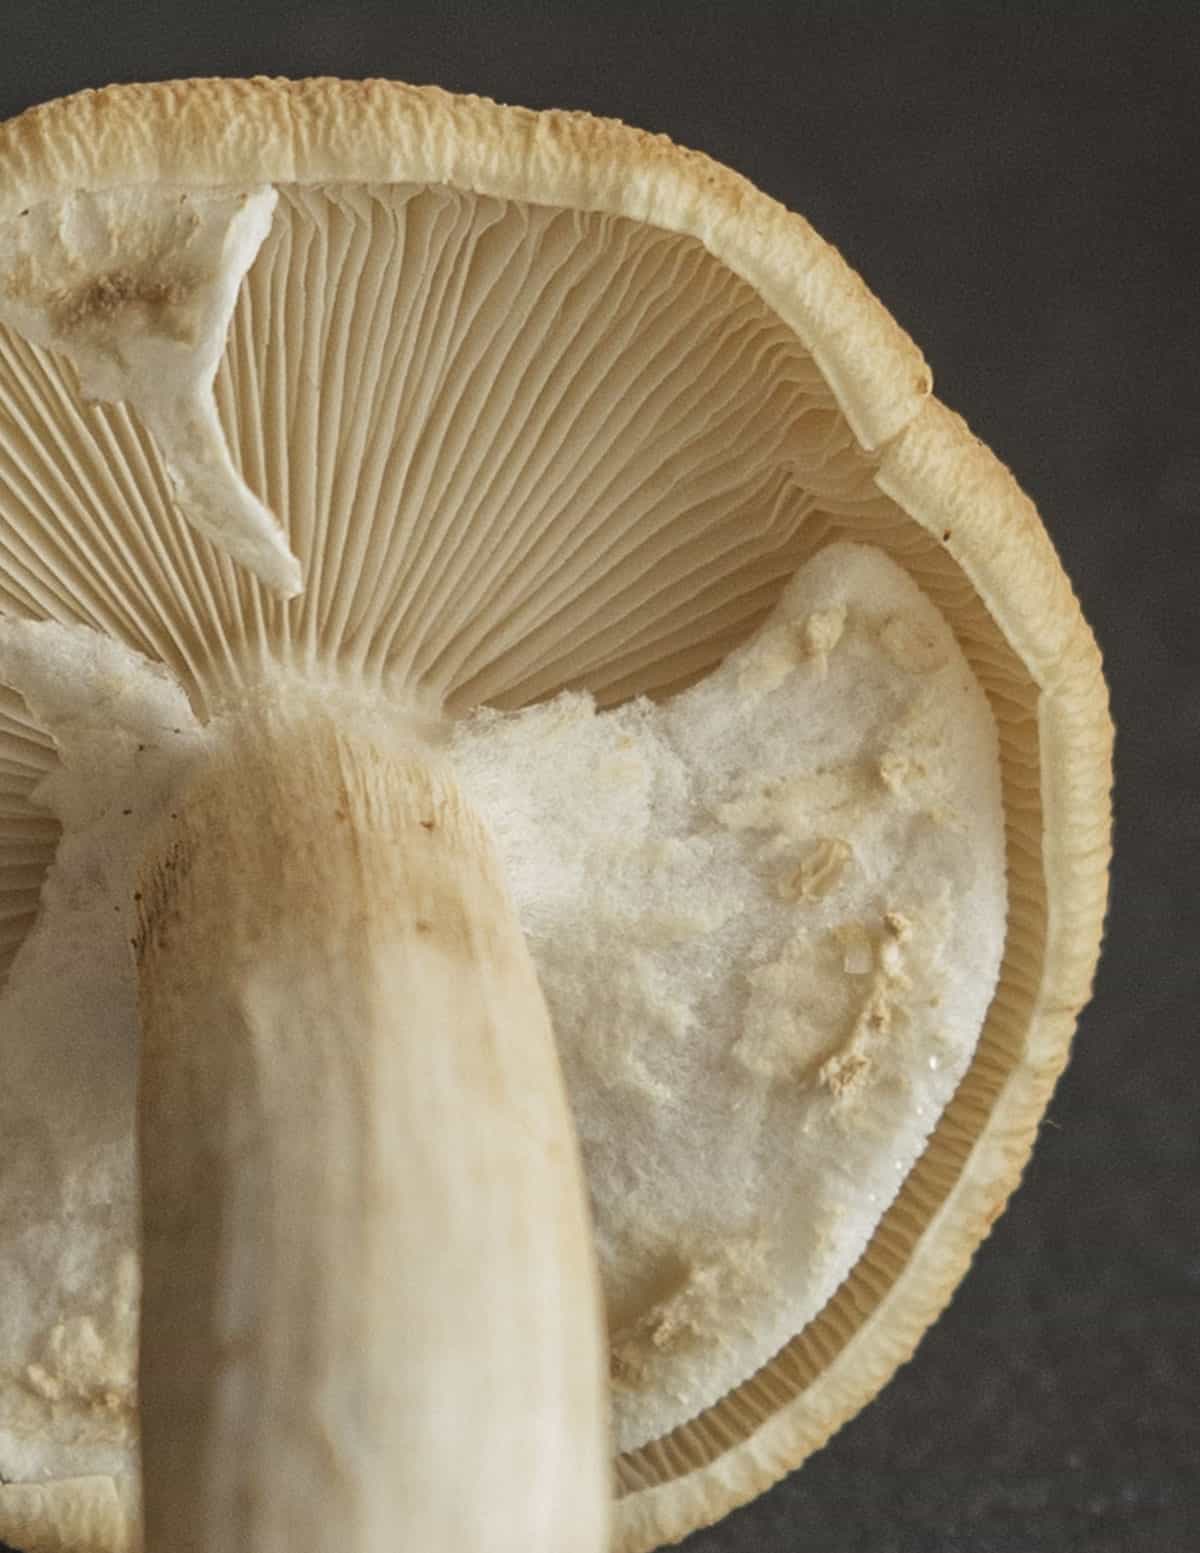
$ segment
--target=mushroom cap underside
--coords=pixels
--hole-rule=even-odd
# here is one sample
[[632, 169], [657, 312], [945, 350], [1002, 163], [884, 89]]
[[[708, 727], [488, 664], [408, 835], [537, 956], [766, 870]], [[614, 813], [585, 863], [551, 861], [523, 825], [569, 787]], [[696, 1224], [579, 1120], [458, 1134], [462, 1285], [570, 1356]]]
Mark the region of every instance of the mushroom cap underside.
[[[72, 364], [11, 328], [0, 333], [0, 607], [10, 614], [102, 630], [169, 670], [201, 712], [272, 665], [347, 678], [429, 708], [515, 707], [581, 686], [605, 703], [669, 694], [693, 682], [764, 620], [797, 567], [836, 538], [864, 541], [890, 552], [943, 614], [991, 704], [999, 735], [1007, 837], [1010, 924], [999, 984], [971, 1067], [856, 1268], [827, 1306], [772, 1362], [699, 1417], [617, 1460], [621, 1545], [644, 1549], [715, 1518], [791, 1468], [880, 1387], [938, 1312], [1018, 1178], [1092, 978], [1106, 893], [1111, 729], [1097, 651], [1036, 512], [998, 462], [933, 398], [920, 354], [840, 259], [804, 222], [705, 158], [619, 125], [570, 114], [537, 114], [389, 83], [203, 82], [89, 92], [25, 115], [0, 131], [0, 223], [64, 198], [81, 222], [131, 189], [167, 190], [183, 203], [216, 190], [277, 189], [271, 222], [239, 288], [212, 390], [223, 436], [245, 486], [282, 523], [306, 585], [291, 601], [273, 595], [182, 519], [159, 446], [127, 405], [83, 402]], [[2, 951], [10, 965], [32, 921], [57, 830], [30, 795], [56, 759], [53, 744], [14, 689], [5, 689], [0, 723]]]

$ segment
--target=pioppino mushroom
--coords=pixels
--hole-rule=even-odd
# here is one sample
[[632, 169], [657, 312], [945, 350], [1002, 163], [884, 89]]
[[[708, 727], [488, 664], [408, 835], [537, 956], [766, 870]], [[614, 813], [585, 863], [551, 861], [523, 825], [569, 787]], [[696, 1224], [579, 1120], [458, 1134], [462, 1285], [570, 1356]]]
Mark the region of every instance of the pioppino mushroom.
[[939, 1312], [1017, 1181], [1093, 975], [1107, 885], [1110, 729], [1098, 654], [1038, 516], [997, 461], [937, 402], [918, 351], [808, 225], [706, 159], [617, 124], [379, 83], [206, 81], [90, 92], [28, 113], [0, 130], [0, 966], [0, 1537], [26, 1552], [167, 1546], [200, 1549], [646, 1550], [715, 1519], [789, 1471], [880, 1388]]

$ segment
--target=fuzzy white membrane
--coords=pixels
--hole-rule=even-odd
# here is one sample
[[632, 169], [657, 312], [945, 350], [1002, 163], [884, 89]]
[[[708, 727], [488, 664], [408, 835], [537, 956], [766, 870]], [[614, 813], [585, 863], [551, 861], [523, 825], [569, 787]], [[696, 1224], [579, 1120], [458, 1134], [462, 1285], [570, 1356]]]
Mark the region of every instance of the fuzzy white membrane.
[[747, 1377], [820, 1310], [858, 1258], [968, 1064], [997, 980], [1006, 916], [1004, 838], [997, 738], [989, 707], [945, 623], [905, 573], [879, 551], [843, 544], [829, 547], [803, 568], [765, 628], [705, 681], [661, 708], [642, 701], [599, 716], [586, 696], [565, 697], [509, 717], [483, 712], [459, 728], [453, 752], [465, 789], [493, 829], [553, 1016], [588, 1169], [612, 1336], [616, 1443], [631, 1449], [683, 1422]]
[[[660, 708], [641, 701], [602, 715], [576, 694], [510, 716], [481, 711], [457, 726], [450, 748], [465, 790], [493, 829], [554, 1018], [589, 1172], [613, 1342], [618, 1446], [625, 1449], [676, 1425], [748, 1375], [824, 1303], [860, 1252], [969, 1061], [997, 976], [1005, 922], [1003, 825], [996, 736], [987, 704], [942, 619], [895, 563], [866, 547], [835, 545], [806, 565], [763, 630], [705, 682]], [[149, 826], [218, 732], [198, 726], [183, 695], [160, 668], [83, 628], [9, 621], [0, 625], [3, 672], [54, 738], [63, 763], [39, 793], [65, 826], [38, 924], [20, 951], [0, 1005], [0, 1267], [0, 1475], [14, 1480], [133, 1469], [135, 1444], [136, 1192], [134, 1173], [135, 989], [130, 955], [133, 875]]]
[[8, 682], [21, 684], [29, 709], [56, 741], [61, 763], [35, 793], [62, 821], [63, 835], [43, 889], [40, 916], [15, 959], [0, 1005], [0, 1264], [0, 1477], [14, 1481], [128, 1471], [135, 1399], [138, 1274], [133, 1118], [136, 1077], [136, 990], [128, 944], [136, 923], [132, 881], [145, 834], [205, 743], [182, 693], [166, 674], [138, 655], [89, 630], [0, 618], [0, 658]]

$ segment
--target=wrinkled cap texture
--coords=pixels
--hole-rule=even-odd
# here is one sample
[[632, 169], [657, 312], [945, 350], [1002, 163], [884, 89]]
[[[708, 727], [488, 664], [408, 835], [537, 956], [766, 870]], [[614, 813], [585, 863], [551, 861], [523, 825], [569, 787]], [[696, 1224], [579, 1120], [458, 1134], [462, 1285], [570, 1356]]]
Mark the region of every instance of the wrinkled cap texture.
[[136, 1538], [134, 1046], [128, 878], [140, 838], [234, 707], [266, 686], [310, 685], [435, 730], [497, 838], [554, 1018], [589, 1170], [610, 1322], [621, 1548], [648, 1548], [715, 1518], [795, 1465], [883, 1384], [940, 1309], [1016, 1181], [1091, 981], [1106, 890], [1110, 732], [1097, 652], [1037, 515], [999, 464], [934, 398], [920, 353], [809, 226], [708, 160], [618, 124], [381, 83], [255, 81], [114, 88], [36, 110], [0, 130], [0, 1060], [0, 1258], [11, 1268], [0, 1319], [0, 1536], [20, 1546], [116, 1548]]

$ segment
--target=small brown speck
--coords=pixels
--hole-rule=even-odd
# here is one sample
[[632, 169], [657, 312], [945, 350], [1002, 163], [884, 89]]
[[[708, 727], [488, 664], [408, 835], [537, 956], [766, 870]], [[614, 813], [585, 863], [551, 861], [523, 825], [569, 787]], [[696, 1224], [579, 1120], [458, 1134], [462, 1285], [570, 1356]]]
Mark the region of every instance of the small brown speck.
[[952, 530], [947, 529], [943, 531], [942, 538], [943, 542], [945, 543], [949, 542], [952, 536]]
[[121, 811], [124, 816], [128, 816], [132, 815], [133, 811], [131, 808], [125, 808]]
[[432, 923], [426, 919], [417, 919], [415, 923], [415, 928], [418, 933], [429, 933], [433, 931]]
[[867, 1081], [870, 1071], [870, 1060], [860, 1052], [849, 1051], [831, 1056], [818, 1071], [819, 1080], [836, 1098], [846, 1095]]
[[777, 892], [783, 899], [808, 901], [820, 899], [831, 893], [841, 881], [852, 856], [850, 845], [839, 839], [821, 838], [799, 866], [777, 885]]
[[132, 306], [145, 308], [158, 315], [184, 301], [187, 295], [187, 286], [177, 278], [166, 279], [117, 269], [95, 277], [61, 299], [56, 308], [56, 321], [60, 330], [71, 330], [108, 321]]
[[424, 819], [420, 821], [421, 828], [431, 832], [435, 827], [436, 823], [433, 819], [426, 820]]

